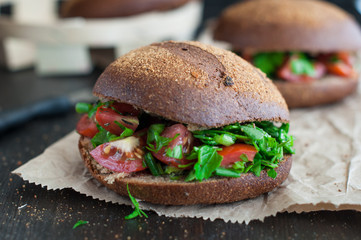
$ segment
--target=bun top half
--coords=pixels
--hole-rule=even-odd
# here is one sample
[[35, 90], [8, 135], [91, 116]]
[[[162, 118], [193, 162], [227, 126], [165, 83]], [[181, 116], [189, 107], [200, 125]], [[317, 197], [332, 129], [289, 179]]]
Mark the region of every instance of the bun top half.
[[193, 0], [90, 0], [68, 0], [62, 4], [61, 11], [61, 17], [66, 17], [102, 18], [122, 17], [129, 16], [152, 11], [163, 11], [168, 10], [179, 7]]
[[232, 52], [197, 42], [179, 42], [169, 41], [167, 42], [157, 43], [134, 50], [119, 58], [107, 67], [98, 79], [93, 90], [93, 94], [102, 99], [113, 100], [130, 104], [147, 112], [163, 117], [167, 119], [201, 128], [219, 127], [237, 122], [270, 121], [289, 122], [289, 111], [283, 98], [273, 83], [259, 70]]
[[314, 52], [353, 51], [361, 48], [361, 32], [358, 24], [351, 15], [333, 4], [326, 2], [314, 0], [253, 0], [239, 3], [230, 6], [221, 14], [214, 32], [214, 39], [230, 42], [235, 50], [242, 50], [246, 49], [258, 51], [290, 51], [294, 50]]

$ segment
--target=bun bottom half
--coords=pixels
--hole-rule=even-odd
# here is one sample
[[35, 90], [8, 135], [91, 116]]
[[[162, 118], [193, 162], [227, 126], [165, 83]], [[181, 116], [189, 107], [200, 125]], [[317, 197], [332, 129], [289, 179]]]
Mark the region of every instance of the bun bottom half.
[[79, 140], [79, 149], [83, 160], [93, 177], [109, 189], [123, 196], [128, 196], [127, 187], [128, 183], [131, 195], [136, 198], [150, 203], [166, 205], [182, 205], [207, 204], [228, 203], [256, 197], [264, 193], [269, 192], [280, 185], [288, 177], [292, 163], [292, 155], [285, 155], [285, 157], [279, 165], [279, 167], [275, 169], [278, 175], [275, 179], [268, 177], [267, 172], [263, 170], [259, 178], [250, 173], [245, 174], [238, 178], [215, 177], [201, 182], [186, 182], [179, 180], [172, 180], [168, 177], [160, 176], [156, 177], [145, 171], [129, 174], [115, 173], [108, 170], [98, 164], [90, 154], [92, 147], [89, 138], [81, 136]]
[[285, 99], [287, 104], [289, 108], [296, 108], [309, 107], [333, 103], [341, 100], [347, 96], [350, 95], [357, 90], [358, 81], [358, 77], [352, 78], [345, 78], [333, 76], [327, 76], [323, 78], [309, 83], [293, 83], [280, 80], [273, 81]]

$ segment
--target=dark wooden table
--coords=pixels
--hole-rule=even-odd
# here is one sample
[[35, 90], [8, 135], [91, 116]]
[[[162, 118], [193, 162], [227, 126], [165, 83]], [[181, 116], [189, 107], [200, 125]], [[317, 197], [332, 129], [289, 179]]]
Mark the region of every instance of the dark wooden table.
[[[124, 220], [125, 216], [132, 212], [131, 207], [94, 200], [70, 189], [49, 191], [44, 188], [25, 182], [19, 177], [11, 174], [12, 170], [43, 152], [43, 150], [69, 132], [73, 130], [79, 117], [73, 110], [63, 114], [38, 118], [0, 134], [0, 239], [160, 239], [361, 239], [360, 233], [361, 213], [354, 211], [324, 211], [298, 214], [294, 213], [280, 213], [273, 217], [266, 218], [264, 222], [254, 221], [248, 225], [227, 223], [222, 220], [211, 221], [202, 219], [161, 217], [152, 212], [147, 212], [149, 219], [139, 218], [131, 220]], [[10, 73], [4, 70], [0, 70], [0, 111], [16, 108], [24, 104], [49, 97], [55, 97], [79, 89], [92, 86], [100, 72], [96, 70], [88, 76], [78, 77], [38, 77], [32, 69], [16, 73]], [[90, 223], [72, 230], [73, 225], [79, 220], [86, 220]], [[217, 4], [207, 6], [209, 15], [215, 15], [220, 9], [214, 10]], [[229, 4], [231, 0], [224, 3]]]

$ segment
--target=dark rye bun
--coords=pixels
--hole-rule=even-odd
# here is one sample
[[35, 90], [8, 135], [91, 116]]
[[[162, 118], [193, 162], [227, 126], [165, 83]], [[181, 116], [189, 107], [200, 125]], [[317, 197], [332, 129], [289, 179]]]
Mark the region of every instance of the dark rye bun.
[[152, 11], [163, 11], [168, 10], [179, 7], [193, 0], [68, 0], [62, 4], [60, 16], [65, 18], [70, 17], [98, 18], [103, 18], [122, 17], [129, 16]]
[[152, 203], [166, 205], [181, 205], [204, 204], [209, 204], [233, 202], [256, 197], [264, 193], [269, 192], [281, 184], [288, 176], [292, 163], [292, 159], [291, 155], [285, 155], [285, 158], [276, 169], [277, 175], [275, 179], [268, 177], [264, 169], [259, 178], [250, 173], [245, 174], [238, 178], [213, 178], [199, 182], [186, 182], [179, 180], [171, 180], [167, 177], [155, 177], [150, 174], [145, 172], [141, 173], [123, 174], [109, 172], [109, 171], [98, 164], [92, 157], [89, 152], [92, 148], [89, 138], [81, 137], [79, 141], [79, 147], [82, 158], [85, 164], [94, 178], [113, 191], [123, 196], [128, 196], [127, 187], [127, 183], [133, 197]]
[[132, 51], [118, 59], [106, 68], [95, 84], [93, 94], [102, 99], [114, 100], [130, 104], [147, 112], [178, 122], [200, 128], [206, 128], [219, 127], [237, 122], [270, 121], [289, 122], [289, 114], [287, 106], [282, 96], [272, 82], [260, 71], [234, 53], [197, 42], [177, 42], [169, 41], [150, 45]]
[[285, 99], [287, 103], [289, 108], [295, 108], [308, 107], [332, 103], [339, 101], [351, 94], [357, 90], [358, 81], [358, 77], [345, 79], [341, 77], [333, 76], [328, 75], [328, 76], [310, 83], [292, 83], [280, 80], [278, 81], [274, 81], [274, 83], [280, 91]]
[[214, 32], [214, 39], [230, 42], [235, 50], [274, 51], [291, 51], [295, 50], [299, 51], [318, 52], [353, 51], [361, 48], [361, 34], [359, 26], [353, 18], [353, 17], [335, 5], [326, 2], [313, 0], [253, 0], [235, 4], [229, 7], [221, 14]]

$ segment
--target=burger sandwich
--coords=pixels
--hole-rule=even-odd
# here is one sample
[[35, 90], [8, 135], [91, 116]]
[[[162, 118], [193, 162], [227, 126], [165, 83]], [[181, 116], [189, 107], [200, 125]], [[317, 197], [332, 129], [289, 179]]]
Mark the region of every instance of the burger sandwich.
[[356, 68], [356, 51], [361, 48], [361, 34], [359, 26], [352, 16], [331, 3], [314, 0], [254, 0], [242, 2], [232, 5], [222, 12], [214, 30], [214, 39], [230, 43], [233, 51], [242, 56], [264, 72], [274, 81], [290, 108], [299, 107], [307, 107], [335, 102], [340, 100], [354, 92], [357, 88], [359, 74]]
[[152, 203], [170, 205], [210, 204], [231, 202], [255, 197], [272, 190], [282, 183], [287, 177], [291, 168], [293, 149], [293, 137], [288, 135], [289, 123], [289, 113], [286, 103], [273, 83], [259, 70], [232, 52], [197, 42], [179, 42], [169, 41], [153, 44], [131, 51], [119, 58], [107, 67], [98, 79], [92, 93], [100, 99], [96, 104], [78, 103], [77, 111], [83, 114], [78, 123], [76, 128], [80, 136], [79, 145], [80, 153], [86, 166], [94, 177], [108, 188], [124, 196], [128, 196], [127, 185], [133, 197]]

